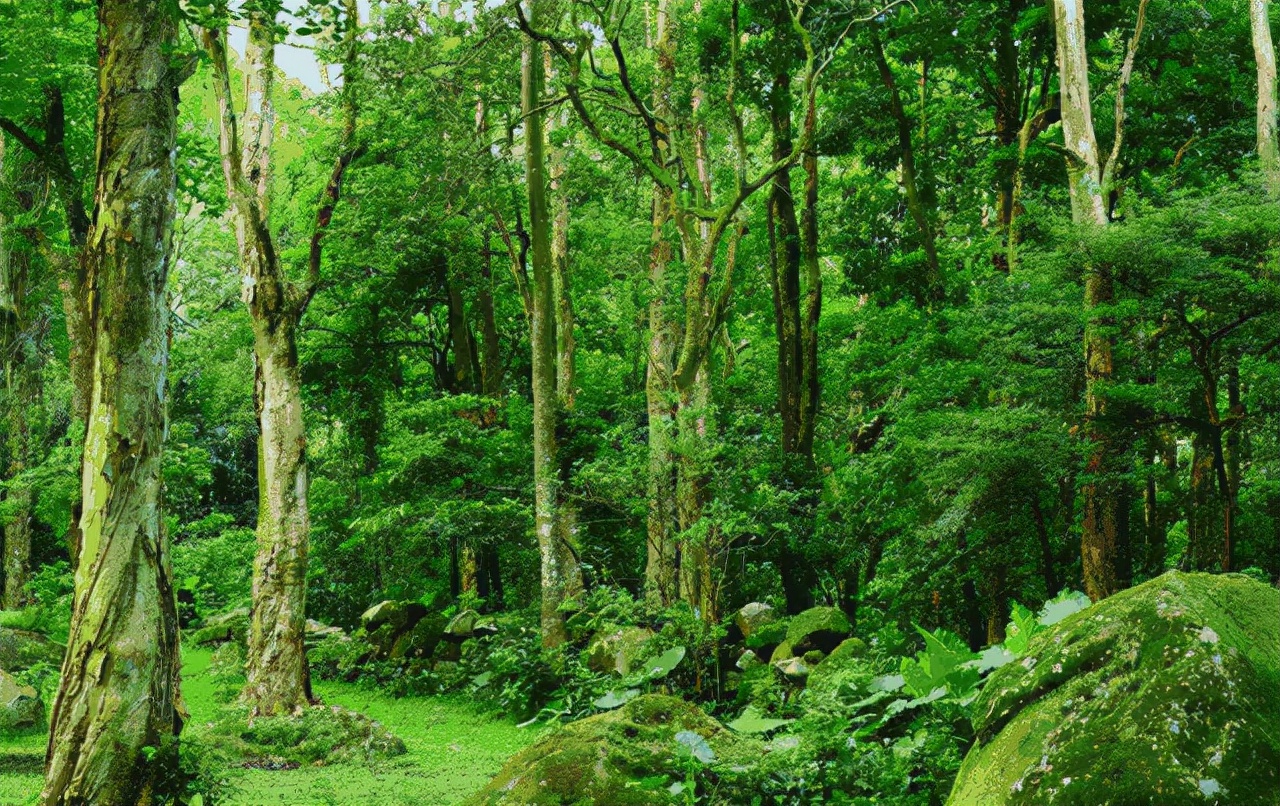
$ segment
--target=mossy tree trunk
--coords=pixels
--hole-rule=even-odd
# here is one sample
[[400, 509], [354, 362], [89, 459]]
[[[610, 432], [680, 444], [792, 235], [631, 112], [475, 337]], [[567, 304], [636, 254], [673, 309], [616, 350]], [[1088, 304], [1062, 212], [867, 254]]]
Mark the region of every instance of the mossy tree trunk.
[[178, 713], [178, 632], [166, 537], [160, 513], [161, 456], [165, 427], [165, 392], [168, 349], [166, 285], [174, 214], [177, 89], [186, 72], [176, 66], [179, 18], [176, 4], [160, 0], [100, 0], [100, 62], [97, 131], [97, 172], [94, 219], [85, 258], [91, 279], [94, 343], [89, 424], [82, 465], [82, 544], [75, 576], [74, 608], [58, 696], [52, 710], [42, 804], [147, 804], [168, 802], [181, 723]]
[[[532, 368], [535, 527], [540, 554], [541, 576], [541, 631], [544, 646], [556, 647], [568, 639], [561, 605], [583, 590], [581, 570], [570, 540], [569, 530], [561, 517], [561, 480], [556, 429], [560, 408], [557, 390], [556, 294], [551, 239], [551, 215], [547, 198], [547, 170], [543, 119], [544, 45], [531, 39], [525, 43], [522, 71], [522, 105], [525, 135], [525, 163], [529, 210], [532, 274], [529, 313]], [[541, 10], [541, 0], [532, 3], [532, 16], [537, 24]]]

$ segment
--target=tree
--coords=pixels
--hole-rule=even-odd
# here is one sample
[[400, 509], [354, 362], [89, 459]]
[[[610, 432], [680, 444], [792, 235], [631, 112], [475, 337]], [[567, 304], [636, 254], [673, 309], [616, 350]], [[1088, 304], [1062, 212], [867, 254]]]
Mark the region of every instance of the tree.
[[[253, 600], [244, 697], [255, 714], [289, 713], [311, 702], [312, 696], [304, 646], [308, 541], [310, 528], [308, 467], [297, 339], [299, 325], [318, 287], [324, 230], [329, 226], [347, 168], [358, 153], [351, 144], [355, 123], [351, 113], [345, 119], [341, 147], [312, 232], [305, 280], [295, 284], [286, 274], [271, 225], [273, 164], [271, 152], [275, 126], [274, 57], [280, 8], [279, 0], [266, 0], [246, 6], [248, 34], [245, 58], [245, 111], [237, 116], [232, 96], [225, 20], [203, 28], [203, 43], [212, 60], [219, 111], [219, 146], [227, 193], [234, 216], [243, 278], [242, 298], [249, 310], [254, 330], [255, 400], [259, 426], [259, 473], [258, 550], [254, 566]], [[354, 44], [358, 22], [353, 2], [347, 2], [346, 37]]]
[[174, 213], [177, 92], [190, 67], [178, 59], [178, 9], [166, 0], [103, 0], [99, 6], [101, 64], [97, 140], [98, 163], [92, 228], [87, 241], [86, 261], [92, 290], [93, 374], [91, 407], [82, 468], [82, 546], [75, 576], [74, 608], [58, 696], [52, 709], [43, 804], [150, 804], [164, 801], [176, 761], [176, 741], [182, 725], [178, 712], [178, 633], [167, 542], [160, 511], [161, 457], [165, 426], [165, 378], [168, 350], [166, 287]]
[[[571, 522], [564, 510], [556, 431], [561, 402], [557, 394], [558, 367], [557, 354], [557, 267], [554, 261], [552, 239], [552, 214], [547, 199], [547, 167], [545, 148], [543, 98], [545, 45], [531, 38], [525, 43], [521, 90], [530, 235], [529, 255], [532, 271], [528, 310], [532, 363], [534, 458], [535, 527], [541, 560], [541, 621], [543, 646], [554, 647], [568, 639], [561, 606], [582, 590], [581, 570], [569, 539]], [[533, 3], [533, 24], [541, 22], [540, 3]]]
[[[1123, 589], [1126, 575], [1128, 486], [1124, 478], [1126, 451], [1105, 421], [1109, 413], [1107, 389], [1114, 372], [1114, 321], [1111, 308], [1115, 298], [1114, 279], [1109, 268], [1095, 265], [1085, 268], [1085, 368], [1086, 436], [1092, 445], [1087, 470], [1089, 477], [1083, 488], [1082, 556], [1085, 591], [1096, 601]], [[1135, 28], [1121, 70], [1115, 105], [1115, 135], [1109, 156], [1103, 161], [1095, 132], [1089, 81], [1083, 0], [1055, 0], [1055, 19], [1061, 91], [1061, 113], [1073, 218], [1078, 225], [1104, 227], [1110, 222], [1113, 195], [1125, 131], [1125, 98], [1143, 28], [1147, 0], [1140, 1]]]

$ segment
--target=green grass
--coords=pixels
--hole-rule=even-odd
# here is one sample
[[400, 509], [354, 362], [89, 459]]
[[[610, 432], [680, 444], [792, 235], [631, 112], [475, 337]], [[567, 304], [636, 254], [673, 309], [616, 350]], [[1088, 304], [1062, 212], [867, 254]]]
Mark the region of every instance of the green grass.
[[[345, 764], [274, 771], [236, 768], [221, 771], [231, 793], [226, 804], [308, 806], [324, 804], [360, 804], [364, 806], [443, 806], [456, 803], [485, 784], [509, 758], [539, 736], [535, 729], [520, 729], [510, 722], [483, 715], [469, 701], [452, 698], [393, 698], [376, 691], [349, 684], [328, 682], [316, 684], [316, 694], [326, 703], [343, 705], [379, 721], [405, 742], [408, 752], [402, 756], [370, 764]], [[41, 787], [45, 736], [39, 733], [0, 739], [0, 806], [33, 803]], [[208, 674], [210, 652], [202, 650], [184, 651], [183, 692], [191, 718], [183, 736], [198, 742], [217, 708], [213, 683]]]

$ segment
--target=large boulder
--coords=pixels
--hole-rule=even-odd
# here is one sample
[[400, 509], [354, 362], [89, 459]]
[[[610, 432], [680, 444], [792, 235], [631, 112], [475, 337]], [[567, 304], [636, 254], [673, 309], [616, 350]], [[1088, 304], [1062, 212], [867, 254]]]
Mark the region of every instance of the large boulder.
[[429, 612], [426, 606], [416, 601], [403, 601], [387, 600], [374, 605], [361, 614], [361, 621], [367, 632], [372, 633], [384, 625], [390, 624], [390, 632], [397, 634], [412, 627]]
[[671, 802], [665, 786], [641, 786], [642, 779], [683, 780], [675, 735], [686, 730], [697, 734], [707, 742], [719, 763], [744, 765], [760, 755], [759, 743], [736, 735], [696, 707], [678, 698], [653, 694], [638, 697], [620, 707], [564, 726], [512, 757], [488, 785], [465, 802], [471, 806], [525, 805], [556, 806], [574, 804], [608, 804], [612, 806], [646, 806]]
[[397, 637], [388, 656], [393, 659], [410, 658], [425, 658], [430, 657], [443, 638], [446, 627], [446, 621], [441, 616], [429, 616], [422, 619], [410, 630]]
[[745, 605], [736, 612], [733, 619], [733, 623], [738, 629], [744, 639], [748, 639], [762, 627], [776, 620], [777, 616], [773, 609], [770, 605], [759, 602], [753, 602]]
[[1280, 591], [1240, 575], [1186, 574], [1171, 572], [1074, 614], [1034, 637], [1024, 658], [994, 671], [975, 705], [973, 721], [979, 738], [963, 764], [948, 803], [952, 806], [1053, 803], [1057, 806], [1092, 806], [1104, 804], [1280, 804]]
[[815, 607], [802, 612], [791, 619], [788, 625], [786, 643], [790, 644], [796, 655], [802, 655], [816, 649], [828, 654], [852, 633], [852, 627], [846, 615], [841, 609], [834, 607]]
[[0, 731], [23, 729], [38, 726], [42, 722], [44, 715], [44, 706], [36, 690], [30, 686], [19, 684], [12, 676], [0, 670]]
[[65, 647], [38, 633], [23, 630], [0, 627], [0, 670], [12, 672], [23, 671], [41, 663], [47, 663], [54, 666], [60, 666], [65, 652]]
[[603, 630], [596, 634], [589, 643], [586, 650], [588, 667], [594, 671], [601, 673], [615, 672], [624, 676], [630, 673], [634, 666], [645, 659], [645, 646], [654, 636], [653, 631], [642, 627], [623, 627]]

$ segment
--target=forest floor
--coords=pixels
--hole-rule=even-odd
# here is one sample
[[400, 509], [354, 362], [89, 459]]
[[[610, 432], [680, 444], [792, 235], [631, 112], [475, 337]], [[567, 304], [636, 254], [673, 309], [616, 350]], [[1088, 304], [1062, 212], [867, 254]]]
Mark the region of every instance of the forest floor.
[[[458, 802], [484, 785], [510, 757], [538, 737], [538, 729], [518, 729], [512, 722], [485, 715], [464, 699], [427, 697], [392, 698], [378, 691], [346, 683], [316, 681], [316, 693], [325, 703], [344, 705], [382, 723], [407, 745], [406, 755], [367, 764], [344, 764], [288, 770], [226, 769], [227, 797], [218, 802], [240, 806], [356, 804], [363, 806], [447, 806]], [[38, 732], [11, 739], [0, 738], [0, 806], [19, 806], [34, 803], [40, 791], [46, 735]], [[207, 719], [218, 709], [208, 672], [210, 652], [202, 650], [184, 651], [183, 692], [191, 719], [183, 734], [197, 740]]]

